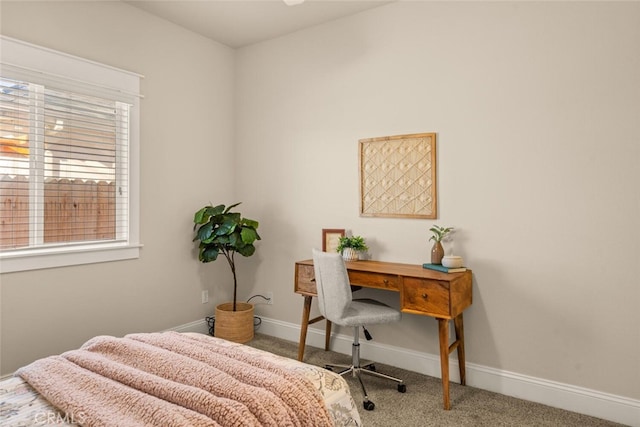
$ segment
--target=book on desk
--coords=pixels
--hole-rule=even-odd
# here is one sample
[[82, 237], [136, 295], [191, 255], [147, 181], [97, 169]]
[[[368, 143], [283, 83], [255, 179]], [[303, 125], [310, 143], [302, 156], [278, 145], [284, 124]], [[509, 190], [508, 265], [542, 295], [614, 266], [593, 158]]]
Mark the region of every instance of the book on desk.
[[423, 268], [429, 269], [446, 273], [451, 273], [464, 272], [468, 269], [465, 267], [451, 268], [445, 267], [442, 265], [438, 264], [424, 263]]

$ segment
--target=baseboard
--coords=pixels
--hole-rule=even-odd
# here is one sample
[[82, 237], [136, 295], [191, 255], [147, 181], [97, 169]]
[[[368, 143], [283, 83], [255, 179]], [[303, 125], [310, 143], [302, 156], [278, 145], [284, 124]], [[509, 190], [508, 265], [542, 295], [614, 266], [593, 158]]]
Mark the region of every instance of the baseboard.
[[187, 332], [193, 332], [205, 334], [209, 334], [209, 328], [207, 323], [205, 319], [192, 322], [175, 327], [167, 329], [166, 331]]
[[[467, 384], [474, 387], [591, 416], [635, 427], [640, 427], [640, 400], [633, 399], [575, 386], [492, 368], [467, 362], [466, 367]], [[373, 342], [361, 341], [361, 348], [367, 359], [437, 378], [441, 377], [439, 355], [430, 354]], [[262, 317], [261, 323], [255, 330], [260, 333], [295, 342], [299, 341], [300, 325]], [[342, 354], [351, 354], [352, 335], [334, 334], [331, 339], [331, 349]], [[208, 333], [208, 325], [204, 319], [169, 329], [181, 332], [193, 332]], [[316, 329], [308, 329], [306, 344], [323, 349], [325, 340], [324, 332]], [[450, 380], [459, 383], [458, 359], [450, 358]]]

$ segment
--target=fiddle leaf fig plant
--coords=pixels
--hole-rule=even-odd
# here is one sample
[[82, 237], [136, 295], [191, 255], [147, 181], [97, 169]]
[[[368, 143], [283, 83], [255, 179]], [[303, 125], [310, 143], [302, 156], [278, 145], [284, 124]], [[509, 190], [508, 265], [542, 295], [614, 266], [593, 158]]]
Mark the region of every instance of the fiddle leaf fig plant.
[[255, 251], [254, 241], [261, 239], [257, 231], [259, 225], [258, 221], [242, 217], [240, 213], [230, 211], [241, 203], [237, 203], [226, 207], [222, 204], [215, 206], [209, 205], [202, 208], [194, 214], [194, 229], [195, 235], [193, 242], [199, 241], [199, 260], [204, 263], [215, 261], [221, 253], [226, 258], [233, 275], [233, 311], [236, 311], [237, 291], [237, 281], [235, 261], [235, 254], [237, 253], [245, 257], [253, 255]]

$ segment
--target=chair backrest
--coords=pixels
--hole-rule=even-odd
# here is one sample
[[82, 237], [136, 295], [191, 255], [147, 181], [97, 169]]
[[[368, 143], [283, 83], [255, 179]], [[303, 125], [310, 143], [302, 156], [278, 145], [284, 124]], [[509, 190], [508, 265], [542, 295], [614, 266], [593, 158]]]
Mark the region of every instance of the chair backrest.
[[318, 306], [321, 313], [325, 318], [333, 322], [337, 322], [344, 317], [346, 311], [352, 300], [352, 295], [347, 271], [341, 254], [337, 253], [326, 253], [313, 248], [313, 256], [315, 276], [315, 280], [318, 297]]

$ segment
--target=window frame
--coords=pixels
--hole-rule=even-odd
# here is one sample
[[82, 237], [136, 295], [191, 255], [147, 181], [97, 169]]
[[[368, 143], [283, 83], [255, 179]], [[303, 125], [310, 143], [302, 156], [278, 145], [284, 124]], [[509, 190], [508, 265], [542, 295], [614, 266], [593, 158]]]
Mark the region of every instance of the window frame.
[[25, 80], [30, 82], [100, 97], [104, 97], [131, 105], [130, 110], [130, 125], [128, 165], [128, 189], [124, 203], [128, 208], [127, 216], [128, 234], [124, 240], [120, 240], [101, 242], [75, 242], [63, 246], [49, 247], [45, 246], [18, 250], [0, 250], [0, 273], [4, 273], [123, 260], [139, 258], [139, 251], [142, 246], [139, 237], [139, 197], [139, 184], [140, 100], [139, 87], [141, 75], [0, 35], [0, 50], [2, 54], [0, 65], [0, 74], [4, 77]]

